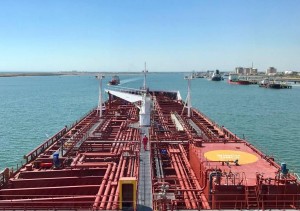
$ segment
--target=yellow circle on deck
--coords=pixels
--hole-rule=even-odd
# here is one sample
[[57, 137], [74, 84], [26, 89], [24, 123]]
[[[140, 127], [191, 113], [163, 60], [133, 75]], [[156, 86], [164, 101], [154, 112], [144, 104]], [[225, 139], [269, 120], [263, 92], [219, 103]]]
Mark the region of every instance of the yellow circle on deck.
[[255, 155], [245, 152], [241, 151], [229, 150], [213, 150], [215, 151], [210, 151], [205, 153], [204, 156], [207, 159], [211, 161], [226, 161], [233, 162], [237, 160], [238, 160], [238, 164], [247, 164], [256, 162], [258, 159]]

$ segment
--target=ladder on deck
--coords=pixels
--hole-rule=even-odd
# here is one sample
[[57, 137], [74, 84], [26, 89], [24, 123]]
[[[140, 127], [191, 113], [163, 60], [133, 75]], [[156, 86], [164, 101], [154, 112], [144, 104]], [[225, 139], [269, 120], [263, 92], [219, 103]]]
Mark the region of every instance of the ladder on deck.
[[246, 184], [245, 188], [245, 192], [246, 202], [247, 209], [250, 209], [259, 208], [259, 203], [257, 193], [257, 187], [255, 186], [247, 186]]

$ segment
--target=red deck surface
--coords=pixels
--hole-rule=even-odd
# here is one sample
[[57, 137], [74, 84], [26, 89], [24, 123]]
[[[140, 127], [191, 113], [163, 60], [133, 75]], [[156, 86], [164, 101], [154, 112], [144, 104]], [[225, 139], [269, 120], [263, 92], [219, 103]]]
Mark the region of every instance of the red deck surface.
[[[256, 173], [262, 173], [265, 178], [274, 178], [278, 172], [278, 168], [272, 165], [263, 157], [244, 143], [204, 143], [202, 148], [198, 148], [199, 157], [201, 161], [208, 161], [203, 163], [206, 169], [212, 167], [220, 169], [225, 172], [241, 173], [244, 172], [246, 176], [247, 185], [252, 186], [256, 185]], [[238, 166], [231, 162], [227, 164], [224, 162], [210, 162], [205, 158], [204, 154], [207, 152], [213, 151], [215, 150], [228, 150], [241, 151], [249, 153], [257, 157], [259, 159], [254, 162], [246, 164], [239, 164]], [[222, 180], [222, 184], [226, 184], [226, 180]]]
[[[194, 108], [190, 119], [182, 101], [176, 99], [176, 92], [150, 92], [153, 103], [153, 110], [151, 114], [151, 124], [149, 128], [149, 143], [152, 186], [150, 191], [153, 199], [151, 208], [156, 210], [225, 209], [261, 209], [272, 208], [281, 209], [300, 208], [300, 184], [292, 174], [279, 174], [280, 166], [248, 143], [235, 135], [224, 127], [220, 127]], [[18, 169], [14, 171], [7, 169], [0, 174], [0, 209], [66, 209], [118, 210], [120, 190], [119, 178], [135, 178], [139, 182], [141, 176], [139, 169], [144, 160], [140, 160], [140, 149], [141, 132], [137, 126], [139, 118], [139, 109], [135, 104], [110, 96], [109, 101], [105, 103], [105, 110], [101, 119], [96, 109], [92, 111], [68, 128], [64, 128], [52, 137], [25, 156], [26, 163]], [[233, 164], [236, 157], [230, 158], [228, 164], [223, 160], [211, 161], [204, 154], [216, 150], [231, 150], [247, 152], [257, 157], [257, 161], [245, 164], [240, 160], [240, 165]], [[59, 163], [55, 164], [53, 154], [59, 152]], [[218, 155], [220, 159], [225, 158]]]

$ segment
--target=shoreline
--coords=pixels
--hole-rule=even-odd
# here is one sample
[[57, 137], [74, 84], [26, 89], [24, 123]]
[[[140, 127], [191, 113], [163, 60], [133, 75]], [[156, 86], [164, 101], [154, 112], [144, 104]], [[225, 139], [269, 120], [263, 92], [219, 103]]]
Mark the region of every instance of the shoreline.
[[56, 76], [73, 75], [82, 75], [87, 73], [71, 72], [21, 72], [23, 73], [15, 72], [8, 72], [6, 73], [0, 73], [0, 77], [18, 77], [35, 76]]
[[[70, 72], [0, 72], [0, 78], [3, 77], [18, 77], [39, 76], [75, 76], [90, 75], [95, 76], [99, 74], [108, 75], [106, 76], [113, 75], [139, 75], [143, 73], [139, 72], [82, 72], [72, 71]], [[268, 77], [268, 78], [272, 78], [276, 80], [289, 81], [295, 81], [300, 82], [300, 77], [282, 76], [271, 76], [257, 75], [253, 75], [251, 76], [243, 76], [241, 77], [246, 77], [252, 79], [261, 80]], [[176, 73], [174, 72], [152, 72], [147, 74], [158, 73], [166, 74], [171, 73]], [[177, 73], [181, 73], [185, 74], [188, 72], [175, 72]]]
[[[74, 71], [72, 72], [0, 72], [0, 78], [3, 77], [17, 77], [36, 76], [73, 76], [90, 75], [95, 76], [99, 74], [102, 74], [107, 76], [120, 75], [140, 75], [143, 73], [141, 72], [80, 72]], [[152, 72], [147, 74], [160, 73], [164, 74], [173, 73], [181, 73], [186, 74], [186, 72]]]

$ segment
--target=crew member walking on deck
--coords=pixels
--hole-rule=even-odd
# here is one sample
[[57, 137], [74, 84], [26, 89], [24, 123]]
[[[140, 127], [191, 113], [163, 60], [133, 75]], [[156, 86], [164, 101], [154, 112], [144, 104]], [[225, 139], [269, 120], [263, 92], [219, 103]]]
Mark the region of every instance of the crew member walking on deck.
[[147, 149], [147, 147], [148, 139], [146, 135], [145, 134], [142, 140], [145, 152]]

